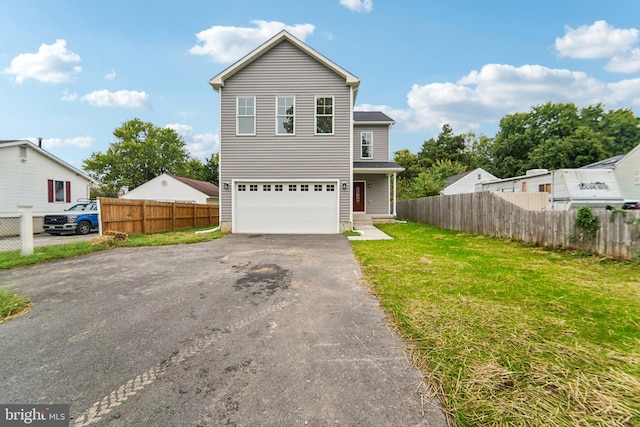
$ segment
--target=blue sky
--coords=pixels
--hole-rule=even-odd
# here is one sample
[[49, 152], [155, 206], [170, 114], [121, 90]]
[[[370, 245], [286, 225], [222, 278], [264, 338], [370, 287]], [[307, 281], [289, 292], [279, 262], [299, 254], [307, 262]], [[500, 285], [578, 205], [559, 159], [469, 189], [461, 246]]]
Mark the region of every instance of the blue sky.
[[416, 153], [424, 141], [438, 134], [443, 123], [451, 124], [456, 134], [472, 131], [494, 137], [501, 117], [547, 102], [574, 102], [580, 107], [602, 102], [606, 109], [631, 108], [640, 116], [640, 2], [636, 0], [439, 1], [325, 0], [310, 2], [297, 0], [169, 1], [3, 0], [0, 10], [0, 139], [44, 138], [42, 147], [78, 168], [93, 151], [104, 151], [115, 140], [111, 132], [124, 122], [136, 117], [162, 127], [171, 126], [183, 137], [192, 155], [203, 159], [219, 149], [218, 97], [207, 81], [280, 30], [286, 29], [321, 53], [362, 80], [355, 108], [383, 110], [397, 121], [392, 131], [392, 151], [407, 148]]

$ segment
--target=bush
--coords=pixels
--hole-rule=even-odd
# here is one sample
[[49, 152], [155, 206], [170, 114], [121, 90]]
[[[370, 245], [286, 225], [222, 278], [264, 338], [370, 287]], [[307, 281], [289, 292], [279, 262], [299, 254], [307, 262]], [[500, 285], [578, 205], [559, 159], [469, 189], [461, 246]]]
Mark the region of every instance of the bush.
[[582, 207], [578, 209], [575, 221], [575, 225], [577, 230], [583, 233], [588, 233], [591, 237], [595, 237], [597, 233], [598, 229], [598, 219], [593, 213], [591, 208], [587, 207]]

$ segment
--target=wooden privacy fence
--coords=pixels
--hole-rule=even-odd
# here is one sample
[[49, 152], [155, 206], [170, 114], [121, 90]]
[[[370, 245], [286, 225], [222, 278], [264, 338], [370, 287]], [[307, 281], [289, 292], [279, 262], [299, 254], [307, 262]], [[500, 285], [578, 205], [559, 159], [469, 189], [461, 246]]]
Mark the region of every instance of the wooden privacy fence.
[[131, 235], [136, 234], [152, 233], [190, 228], [202, 226], [217, 225], [219, 221], [219, 207], [215, 205], [171, 202], [165, 202], [146, 200], [135, 200], [111, 198], [99, 198], [100, 216], [102, 231], [117, 231], [126, 233]]
[[397, 202], [397, 217], [417, 222], [421, 222], [443, 228], [512, 239], [551, 247], [580, 249], [621, 259], [635, 260], [640, 254], [640, 213], [636, 211], [608, 211], [604, 209], [594, 209], [593, 213], [598, 219], [599, 227], [595, 238], [577, 230], [575, 226], [576, 210], [566, 211], [532, 211], [521, 208], [505, 200], [490, 192], [481, 192], [446, 196], [437, 196]]

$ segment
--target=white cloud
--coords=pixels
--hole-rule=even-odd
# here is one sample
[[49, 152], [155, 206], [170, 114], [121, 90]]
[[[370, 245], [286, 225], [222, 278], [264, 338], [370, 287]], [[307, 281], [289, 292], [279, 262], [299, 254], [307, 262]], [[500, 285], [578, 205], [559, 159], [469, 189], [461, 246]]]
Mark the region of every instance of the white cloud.
[[219, 135], [211, 133], [198, 134], [194, 133], [192, 126], [181, 124], [169, 124], [164, 127], [172, 129], [178, 133], [184, 140], [191, 155], [203, 161], [213, 153], [219, 151]]
[[115, 70], [112, 69], [112, 71], [106, 74], [105, 74], [104, 78], [108, 80], [114, 80], [116, 78], [116, 74]]
[[373, 7], [372, 0], [340, 0], [340, 4], [345, 7], [355, 12], [363, 12], [368, 13], [372, 11]]
[[613, 57], [605, 67], [605, 70], [612, 72], [629, 73], [636, 73], [640, 72], [640, 48], [636, 48], [632, 50], [623, 54], [617, 55]]
[[[414, 84], [407, 96], [408, 107], [405, 111], [383, 106], [373, 106], [383, 111], [396, 120], [398, 130], [407, 131], [426, 131], [437, 133], [444, 123], [449, 123], [456, 131], [461, 132], [479, 128], [483, 124], [497, 122], [507, 114], [528, 111], [534, 106], [548, 102], [572, 102], [579, 106], [585, 106], [601, 103], [613, 108], [619, 106], [640, 105], [640, 78], [623, 80], [612, 83], [604, 82], [591, 77], [584, 73], [561, 69], [553, 69], [538, 65], [527, 65], [519, 67], [500, 64], [487, 64], [479, 71], [473, 71], [456, 82], [433, 83], [425, 85]], [[372, 106], [361, 106], [368, 110]]]
[[609, 25], [606, 21], [600, 20], [589, 26], [581, 26], [575, 29], [566, 26], [566, 33], [564, 37], [556, 39], [555, 45], [558, 56], [582, 59], [610, 58], [604, 69], [610, 72], [631, 73], [640, 72], [640, 49], [637, 45], [640, 40], [640, 30], [635, 28], [623, 29], [618, 29]]
[[86, 136], [81, 137], [77, 137], [64, 139], [56, 138], [47, 138], [43, 139], [43, 148], [47, 149], [60, 147], [63, 146], [72, 146], [82, 148], [87, 148], [91, 146], [95, 141], [95, 137]]
[[71, 80], [76, 75], [81, 72], [82, 68], [76, 64], [82, 60], [79, 55], [67, 49], [65, 39], [58, 39], [55, 43], [48, 45], [43, 43], [40, 47], [37, 53], [22, 53], [11, 60], [10, 67], [4, 69], [4, 74], [15, 75], [15, 80], [18, 84], [22, 84], [25, 79], [32, 78], [39, 81], [49, 83], [59, 83]]
[[189, 49], [189, 54], [209, 56], [218, 63], [229, 63], [239, 59], [279, 32], [285, 30], [303, 41], [314, 32], [315, 28], [312, 24], [300, 24], [291, 26], [275, 21], [254, 20], [255, 27], [214, 26], [195, 35], [200, 43]]
[[61, 98], [59, 98], [63, 101], [68, 102], [74, 102], [77, 98], [78, 96], [76, 92], [72, 93], [67, 89], [65, 89]]
[[93, 106], [102, 107], [108, 107], [134, 109], [147, 109], [150, 107], [149, 96], [146, 92], [122, 90], [114, 92], [111, 92], [107, 90], [98, 90], [82, 96], [81, 101], [86, 102]]
[[628, 29], [618, 29], [609, 25], [606, 21], [600, 20], [589, 26], [584, 25], [574, 29], [567, 26], [565, 36], [556, 39], [555, 44], [558, 56], [582, 59], [605, 58], [610, 57], [628, 52], [638, 41], [640, 36], [640, 30], [634, 28]]

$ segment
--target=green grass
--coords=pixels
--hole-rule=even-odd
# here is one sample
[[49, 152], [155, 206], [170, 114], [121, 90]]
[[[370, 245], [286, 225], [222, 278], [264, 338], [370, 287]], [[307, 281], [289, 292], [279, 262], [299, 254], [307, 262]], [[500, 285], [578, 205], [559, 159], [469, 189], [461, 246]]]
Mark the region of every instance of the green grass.
[[460, 426], [599, 426], [640, 426], [640, 265], [547, 250], [510, 241], [443, 230], [420, 224], [380, 225], [395, 241], [353, 241], [352, 245], [367, 279], [401, 333], [411, 343], [416, 361], [427, 377], [434, 382], [451, 418]]
[[28, 298], [23, 295], [0, 289], [0, 323], [9, 318], [27, 310], [30, 305]]

